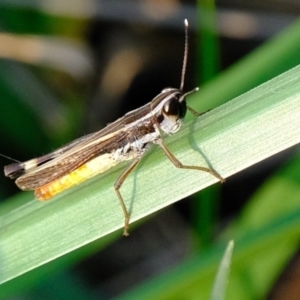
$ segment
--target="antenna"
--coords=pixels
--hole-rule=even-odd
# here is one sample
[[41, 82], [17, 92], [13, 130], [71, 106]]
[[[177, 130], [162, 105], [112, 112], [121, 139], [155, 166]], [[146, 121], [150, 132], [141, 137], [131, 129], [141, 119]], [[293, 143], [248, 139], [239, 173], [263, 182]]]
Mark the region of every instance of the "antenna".
[[185, 40], [184, 53], [183, 64], [181, 76], [180, 91], [183, 91], [185, 78], [186, 69], [187, 65], [188, 55], [188, 36], [188, 30], [189, 24], [187, 19], [184, 20], [185, 30]]
[[21, 162], [15, 159], [0, 153], [0, 157], [1, 156], [9, 160], [11, 160], [17, 163], [19, 163]]

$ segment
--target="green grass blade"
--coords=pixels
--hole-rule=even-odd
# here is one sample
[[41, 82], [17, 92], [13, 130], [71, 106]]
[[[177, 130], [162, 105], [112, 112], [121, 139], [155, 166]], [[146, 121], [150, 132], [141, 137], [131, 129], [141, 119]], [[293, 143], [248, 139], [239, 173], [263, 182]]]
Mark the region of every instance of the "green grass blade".
[[234, 243], [232, 239], [228, 244], [225, 252], [220, 265], [216, 279], [213, 290], [211, 299], [214, 300], [221, 300], [225, 299], [227, 285], [230, 271], [230, 267], [233, 249], [234, 247]]
[[[299, 247], [300, 221], [300, 181], [299, 177], [300, 163], [299, 153], [287, 166], [265, 183], [250, 200], [243, 211], [221, 235], [218, 239], [224, 245], [230, 239], [235, 239], [235, 249], [230, 270], [230, 277], [226, 299], [236, 300], [266, 299], [276, 280]], [[218, 266], [221, 255], [220, 243], [216, 243], [213, 247], [198, 254], [167, 272], [147, 281], [142, 285], [120, 297], [122, 299], [173, 299], [209, 299], [213, 286], [214, 277]]]
[[[266, 290], [279, 274], [274, 272], [273, 264], [284, 266], [287, 260], [298, 246], [300, 230], [300, 209], [298, 208], [279, 218], [258, 228], [246, 233], [235, 240], [235, 247], [226, 299], [235, 300], [241, 299], [245, 300], [258, 299], [265, 299], [267, 294]], [[138, 299], [143, 298], [143, 300], [152, 299], [209, 299], [213, 288], [213, 283], [220, 259], [224, 250], [224, 246], [216, 245], [208, 251], [204, 252], [200, 255], [195, 256], [162, 275], [157, 276], [151, 280], [121, 296], [117, 299]], [[290, 250], [279, 261], [275, 260], [286, 250]], [[261, 274], [267, 275], [268, 272], [268, 277], [263, 280]], [[239, 233], [235, 231], [235, 236]], [[256, 281], [252, 281], [253, 277]]]
[[201, 82], [206, 82], [210, 80], [214, 77], [219, 73], [220, 65], [220, 53], [219, 40], [217, 26], [217, 12], [215, 0], [198, 0], [198, 20], [199, 25], [198, 46], [198, 78], [201, 78]]
[[[300, 67], [298, 67], [208, 113], [194, 122], [188, 123], [178, 134], [166, 139], [167, 145], [182, 162], [189, 164], [205, 165], [205, 159], [224, 177], [230, 176], [276, 153], [300, 142], [300, 109]], [[111, 171], [64, 193], [48, 203], [41, 203], [33, 199], [26, 204], [9, 212], [1, 213], [0, 242], [1, 267], [0, 282], [4, 282], [86, 244], [123, 226], [123, 214], [113, 189], [113, 184], [124, 166], [120, 166]], [[122, 193], [132, 214], [132, 221], [139, 219], [216, 182], [216, 179], [203, 172], [176, 170], [159, 150], [154, 150], [142, 163], [136, 172], [130, 176], [122, 188]]]
[[[286, 177], [277, 175], [263, 185], [254, 196], [244, 210], [240, 217], [227, 229], [223, 235], [222, 240], [227, 240], [229, 236], [234, 236], [236, 240], [236, 249], [231, 271], [230, 280], [228, 290], [228, 299], [266, 299], [278, 278], [298, 250], [299, 246], [299, 235], [300, 205], [299, 201], [300, 193], [300, 184], [293, 182]], [[300, 161], [299, 157], [289, 165], [297, 164], [299, 172]]]

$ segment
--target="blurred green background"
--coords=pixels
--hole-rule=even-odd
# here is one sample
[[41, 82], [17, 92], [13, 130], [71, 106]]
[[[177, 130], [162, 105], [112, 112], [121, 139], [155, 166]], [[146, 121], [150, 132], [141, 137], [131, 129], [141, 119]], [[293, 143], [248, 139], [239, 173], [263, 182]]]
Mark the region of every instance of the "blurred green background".
[[[22, 161], [48, 152], [81, 135], [98, 130], [130, 110], [147, 103], [166, 86], [179, 87], [184, 42], [183, 19], [188, 18], [190, 25], [190, 46], [186, 90], [199, 85], [203, 96], [202, 102], [192, 106], [200, 111], [213, 108], [268, 80], [300, 63], [300, 24], [297, 20], [300, 4], [290, 1], [206, 1], [96, 1], [8, 1], [0, 0], [0, 129], [0, 152]], [[235, 239], [235, 245], [226, 299], [299, 299], [298, 251], [300, 224], [300, 166], [299, 147], [294, 147], [232, 177], [223, 186], [211, 187], [154, 215], [135, 229], [129, 238], [121, 238], [119, 231], [5, 283], [0, 286], [0, 299], [107, 299], [119, 297], [129, 299], [209, 299], [218, 266], [228, 240]], [[9, 197], [19, 192], [12, 181], [1, 175], [0, 195], [1, 199], [0, 215], [28, 200], [26, 192], [9, 201]], [[0, 157], [1, 166], [5, 166], [10, 161]]]

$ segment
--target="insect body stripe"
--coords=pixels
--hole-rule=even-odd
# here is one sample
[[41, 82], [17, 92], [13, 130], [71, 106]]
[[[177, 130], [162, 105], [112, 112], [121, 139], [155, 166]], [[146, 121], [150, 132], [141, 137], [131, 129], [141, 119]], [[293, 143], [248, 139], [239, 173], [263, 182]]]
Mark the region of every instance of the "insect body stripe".
[[92, 160], [81, 166], [75, 170], [43, 186], [36, 189], [35, 192], [37, 199], [42, 200], [47, 200], [51, 198], [57, 194], [90, 178], [98, 174], [105, 172], [105, 171], [118, 163], [115, 159], [113, 159], [111, 154], [104, 154]]

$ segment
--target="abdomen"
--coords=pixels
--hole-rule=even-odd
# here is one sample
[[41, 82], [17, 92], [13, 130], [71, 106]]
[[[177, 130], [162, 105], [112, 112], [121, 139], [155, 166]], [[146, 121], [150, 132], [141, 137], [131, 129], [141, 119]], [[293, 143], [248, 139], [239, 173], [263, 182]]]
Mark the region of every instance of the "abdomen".
[[104, 154], [100, 156], [95, 158], [81, 166], [75, 170], [45, 185], [40, 187], [35, 190], [35, 195], [37, 199], [42, 200], [47, 200], [67, 189], [79, 184], [88, 179], [96, 175], [104, 172], [119, 163], [119, 161], [113, 158], [111, 154]]

